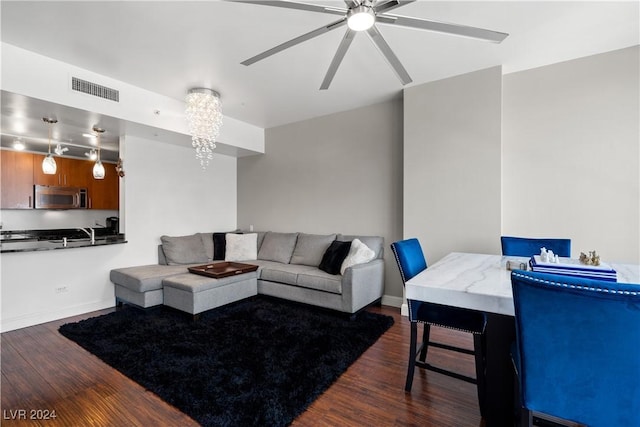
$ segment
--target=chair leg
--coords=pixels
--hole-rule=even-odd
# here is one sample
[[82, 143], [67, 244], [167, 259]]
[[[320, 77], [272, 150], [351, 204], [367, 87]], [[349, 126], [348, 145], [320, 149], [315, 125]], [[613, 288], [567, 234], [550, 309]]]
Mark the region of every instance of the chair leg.
[[485, 362], [485, 338], [484, 334], [474, 334], [474, 348], [475, 364], [477, 388], [478, 399], [481, 416], [484, 416], [486, 396], [486, 385]]
[[406, 383], [405, 386], [405, 391], [409, 392], [411, 391], [415, 368], [415, 364], [416, 362], [415, 358], [416, 354], [417, 338], [417, 322], [410, 322], [411, 329], [411, 333], [409, 355]]
[[425, 362], [426, 360], [429, 343], [430, 335], [430, 325], [424, 322], [423, 327], [424, 325], [423, 332], [422, 345], [419, 357], [420, 362]]
[[521, 410], [520, 427], [532, 427], [533, 425], [533, 416], [531, 411], [525, 408], [521, 408]]

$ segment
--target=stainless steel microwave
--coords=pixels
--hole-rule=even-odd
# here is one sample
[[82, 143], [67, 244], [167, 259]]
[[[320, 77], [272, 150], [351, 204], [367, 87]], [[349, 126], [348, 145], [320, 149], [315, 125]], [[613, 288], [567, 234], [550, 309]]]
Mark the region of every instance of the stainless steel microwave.
[[86, 209], [88, 206], [88, 197], [86, 188], [68, 187], [58, 187], [52, 186], [34, 185], [34, 209]]

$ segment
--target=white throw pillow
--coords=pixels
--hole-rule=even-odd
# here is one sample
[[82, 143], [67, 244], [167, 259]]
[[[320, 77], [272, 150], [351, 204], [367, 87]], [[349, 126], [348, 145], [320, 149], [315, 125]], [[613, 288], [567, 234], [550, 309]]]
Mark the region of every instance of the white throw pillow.
[[344, 275], [345, 270], [350, 267], [355, 265], [369, 262], [375, 258], [375, 252], [363, 243], [357, 238], [352, 241], [350, 249], [348, 254], [342, 264], [340, 271], [341, 274]]
[[241, 234], [227, 233], [225, 237], [226, 243], [225, 261], [236, 261], [257, 260], [257, 233]]

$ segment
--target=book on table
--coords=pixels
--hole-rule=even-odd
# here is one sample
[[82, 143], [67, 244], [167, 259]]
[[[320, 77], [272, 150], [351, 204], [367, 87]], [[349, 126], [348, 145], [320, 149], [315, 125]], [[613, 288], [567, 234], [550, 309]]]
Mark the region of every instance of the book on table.
[[563, 257], [559, 257], [559, 263], [542, 261], [539, 255], [531, 256], [530, 263], [532, 271], [537, 272], [564, 275], [592, 279], [610, 281], [617, 281], [617, 273], [608, 263], [602, 263], [598, 266], [592, 265], [587, 265], [582, 263], [577, 259]]

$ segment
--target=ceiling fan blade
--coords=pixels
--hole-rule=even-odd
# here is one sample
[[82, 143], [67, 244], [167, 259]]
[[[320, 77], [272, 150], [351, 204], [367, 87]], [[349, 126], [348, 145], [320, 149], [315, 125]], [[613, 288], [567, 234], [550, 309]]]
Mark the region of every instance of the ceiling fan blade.
[[376, 22], [383, 24], [388, 24], [402, 26], [411, 28], [431, 31], [460, 36], [500, 43], [510, 34], [480, 28], [462, 25], [441, 22], [417, 18], [388, 14], [380, 14], [376, 16]]
[[373, 8], [376, 14], [385, 13], [396, 8], [415, 2], [417, 0], [390, 0], [383, 3], [378, 4]]
[[356, 0], [344, 0], [344, 1], [348, 8], [352, 8], [358, 6], [359, 4], [360, 3]]
[[367, 32], [367, 33], [389, 63], [401, 81], [403, 85], [413, 82], [411, 78], [381, 34], [374, 25]]
[[347, 20], [345, 16], [344, 18], [300, 36], [290, 40], [244, 61], [240, 63], [247, 66], [273, 55], [281, 51], [313, 38], [340, 27], [346, 24]]
[[262, 1], [248, 0], [228, 0], [234, 2], [277, 7], [300, 10], [323, 13], [326, 13], [338, 15], [344, 15], [347, 13], [347, 9], [336, 7], [329, 7], [283, 0], [266, 0]]
[[345, 55], [355, 36], [356, 32], [348, 28], [337, 50], [321, 85], [320, 90], [324, 90], [328, 89], [336, 73], [338, 68], [342, 61]]

